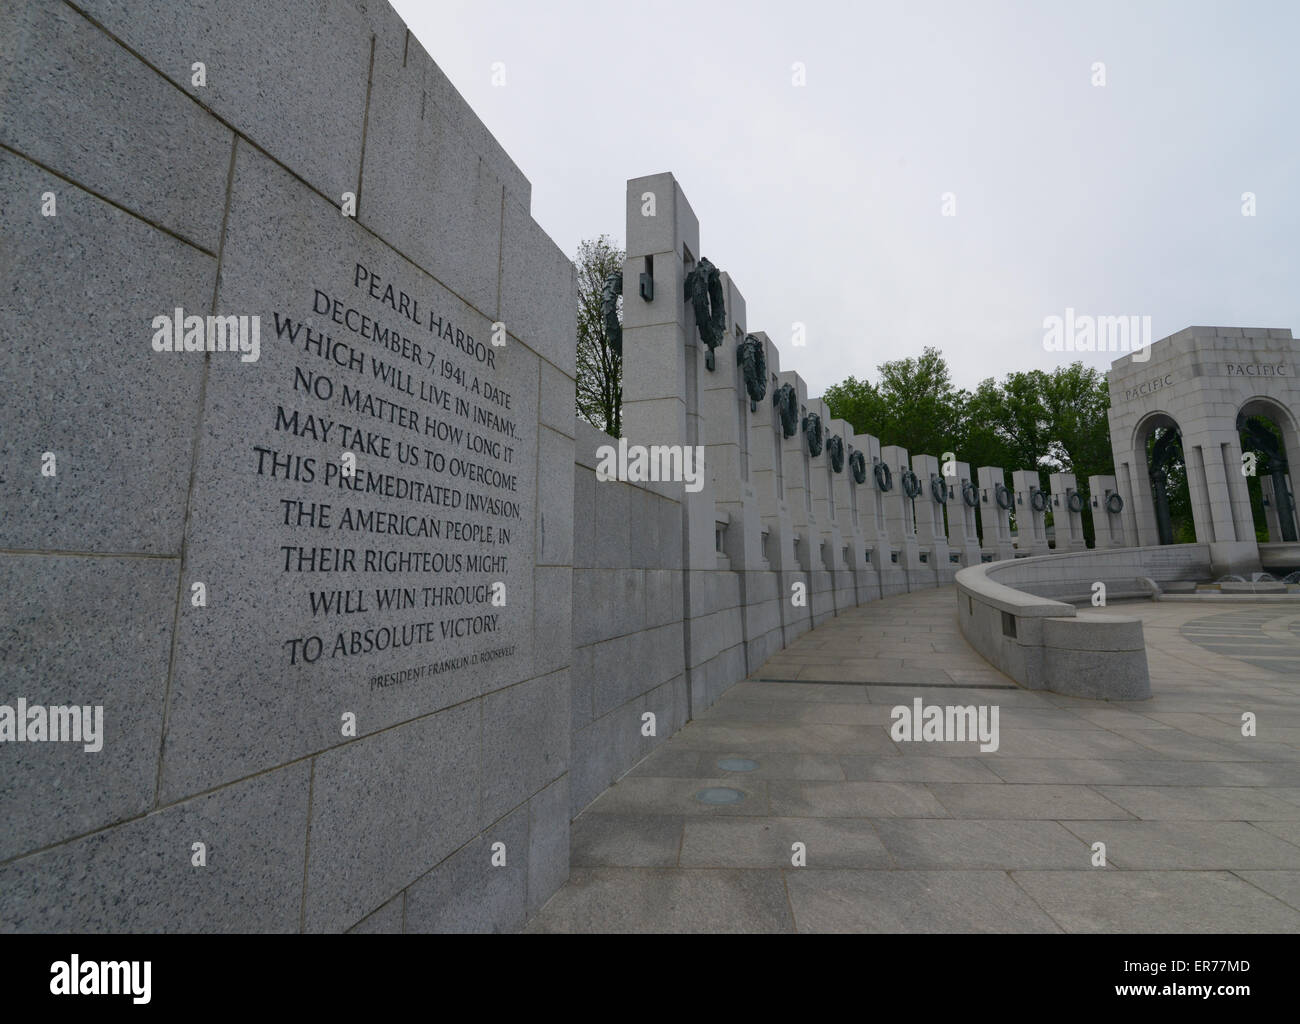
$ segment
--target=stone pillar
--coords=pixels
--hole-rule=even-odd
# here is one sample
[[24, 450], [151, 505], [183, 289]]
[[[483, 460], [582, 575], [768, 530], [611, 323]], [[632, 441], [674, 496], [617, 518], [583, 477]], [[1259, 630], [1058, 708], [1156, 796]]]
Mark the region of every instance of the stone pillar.
[[807, 586], [806, 576], [795, 558], [794, 529], [784, 481], [781, 423], [773, 404], [780, 371], [779, 351], [763, 332], [752, 332], [764, 343], [768, 375], [768, 393], [750, 416], [750, 457], [751, 475], [760, 510], [760, 544], [775, 587], [783, 647], [789, 644], [811, 625], [807, 608], [792, 606], [793, 583], [800, 582]]
[[[1087, 549], [1083, 530], [1082, 517], [1083, 495], [1078, 492], [1076, 476], [1072, 473], [1056, 473], [1050, 475], [1051, 505], [1055, 527], [1056, 552], [1079, 551]], [[1078, 511], [1071, 509], [1071, 497], [1076, 494], [1080, 495], [1075, 503], [1080, 506]]]
[[[968, 463], [956, 462], [957, 475], [952, 484], [952, 493], [948, 508], [948, 540], [950, 547], [958, 552], [963, 567], [981, 564], [981, 552], [975, 512], [979, 509], [980, 490]], [[973, 497], [974, 505], [967, 501], [967, 493]]]
[[1015, 553], [1010, 530], [1010, 509], [1003, 509], [997, 499], [1000, 490], [1004, 490], [1012, 507], [1014, 507], [1014, 493], [1005, 486], [1003, 469], [995, 467], [980, 467], [978, 473], [980, 492], [980, 520], [983, 532], [981, 538], [981, 558], [998, 561], [1014, 558]]
[[[1027, 552], [1032, 555], [1049, 554], [1045, 526], [1046, 494], [1041, 492], [1039, 472], [1030, 470], [1013, 471], [1014, 488], [1016, 501], [1015, 512], [1018, 531], [1016, 545], [1019, 552]], [[1034, 509], [1034, 495], [1043, 493], [1043, 511]]]
[[922, 562], [916, 533], [914, 501], [905, 494], [903, 487], [903, 476], [911, 468], [907, 450], [898, 446], [884, 446], [881, 451], [881, 460], [892, 472], [892, 488], [884, 494], [885, 523], [893, 550], [906, 575], [909, 591], [935, 585], [935, 574], [932, 566]]
[[[693, 628], [694, 620], [714, 611], [705, 574], [718, 570], [713, 471], [703, 447], [708, 443], [701, 417], [705, 371], [705, 349], [700, 341], [692, 307], [685, 302], [684, 279], [700, 258], [698, 221], [674, 177], [669, 172], [628, 180], [626, 196], [626, 260], [624, 269], [623, 388], [623, 425], [628, 444], [680, 446], [704, 457], [702, 487], [688, 491], [683, 484], [669, 483], [670, 493], [681, 494], [683, 524], [683, 625], [688, 707], [692, 715], [706, 708], [719, 689], [708, 667], [731, 638]], [[639, 283], [642, 272], [653, 276], [653, 298], [648, 301], [640, 295]], [[647, 192], [654, 196], [654, 216], [648, 215]]]
[[956, 570], [951, 561], [945, 522], [945, 507], [948, 501], [948, 482], [941, 474], [939, 461], [935, 456], [920, 454], [912, 456], [912, 468], [923, 488], [914, 503], [918, 543], [923, 560], [932, 568], [938, 585], [952, 583]]
[[[844, 596], [844, 600], [835, 600], [850, 608], [881, 595], [878, 586], [874, 595], [866, 596], [868, 566], [862, 540], [861, 515], [858, 506], [858, 484], [853, 482], [853, 469], [849, 467], [849, 456], [853, 450], [853, 427], [843, 420], [831, 420], [827, 438], [837, 437], [844, 448], [844, 457], [838, 474], [831, 466], [831, 493], [836, 525], [840, 532], [840, 559], [844, 565], [841, 579], [836, 581], [836, 593]], [[832, 460], [827, 451], [827, 463]]]
[[727, 329], [722, 343], [715, 349], [715, 370], [704, 372], [702, 379], [702, 422], [707, 425], [705, 441], [706, 465], [712, 467], [716, 515], [727, 523], [722, 534], [722, 551], [726, 567], [739, 574], [737, 581], [741, 632], [745, 648], [745, 675], [753, 672], [780, 647], [780, 613], [774, 588], [762, 551], [762, 523], [757, 492], [751, 476], [754, 462], [751, 420], [758, 410], [752, 410], [737, 352], [746, 335], [746, 307], [744, 297], [732, 278], [725, 271], [721, 275], [725, 300]]
[[1273, 477], [1265, 473], [1260, 479], [1264, 513], [1268, 534], [1268, 543], [1278, 543], [1282, 541], [1282, 534], [1278, 511], [1277, 495]]
[[[778, 386], [788, 384], [793, 388], [799, 410], [794, 436], [781, 438], [784, 487], [792, 525], [794, 558], [800, 577], [791, 581], [804, 584], [807, 622], [803, 629], [812, 628], [818, 613], [824, 618], [830, 606], [830, 596], [816, 597], [818, 584], [824, 587], [827, 582], [824, 568], [820, 560], [819, 539], [819, 525], [813, 513], [811, 474], [806, 442], [801, 426], [807, 405], [806, 385], [796, 372], [782, 370], [778, 375]], [[797, 617], [800, 610], [796, 605], [792, 610]]]
[[864, 542], [879, 583], [881, 596], [886, 597], [907, 592], [906, 574], [896, 558], [894, 548], [887, 531], [885, 512], [885, 493], [880, 490], [874, 466], [881, 461], [881, 445], [874, 435], [855, 435], [855, 447], [863, 452], [866, 462], [867, 480], [858, 495], [862, 503], [861, 511]]
[[1133, 546], [1126, 540], [1124, 510], [1119, 513], [1111, 513], [1106, 503], [1112, 495], [1118, 494], [1123, 502], [1123, 496], [1118, 490], [1116, 477], [1111, 475], [1089, 476], [1088, 487], [1091, 497], [1091, 507], [1094, 525], [1095, 547], [1099, 549], [1117, 548]]

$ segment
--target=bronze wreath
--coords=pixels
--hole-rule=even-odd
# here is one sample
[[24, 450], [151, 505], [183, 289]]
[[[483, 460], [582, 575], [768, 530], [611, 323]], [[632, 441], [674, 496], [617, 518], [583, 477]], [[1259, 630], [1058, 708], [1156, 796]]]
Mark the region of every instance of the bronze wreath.
[[706, 366], [711, 371], [715, 369], [714, 350], [721, 342], [726, 332], [726, 316], [720, 271], [705, 258], [701, 258], [696, 268], [686, 275], [684, 287], [686, 300], [693, 305], [697, 327], [701, 338], [707, 347]]
[[937, 503], [942, 504], [946, 504], [948, 499], [947, 486], [941, 476], [935, 475], [931, 475], [930, 487], [933, 500]]
[[1045, 512], [1047, 505], [1047, 498], [1045, 492], [1036, 488], [1031, 491], [1031, 506], [1034, 512]]
[[909, 498], [914, 499], [921, 493], [922, 485], [914, 472], [910, 469], [904, 469], [901, 475], [901, 482], [904, 492]]
[[968, 507], [974, 508], [978, 507], [979, 501], [979, 496], [978, 489], [972, 481], [967, 480], [962, 483], [962, 496], [963, 500]]
[[1122, 497], [1117, 493], [1113, 493], [1106, 498], [1106, 509], [1112, 514], [1118, 514], [1122, 511], [1124, 504]]
[[1069, 495], [1067, 502], [1067, 506], [1070, 512], [1075, 513], [1081, 512], [1084, 503], [1082, 496], [1079, 492], [1075, 491]]
[[878, 461], [873, 465], [874, 476], [879, 490], [883, 492], [887, 492], [891, 490], [893, 485], [892, 476], [892, 472], [886, 463]]
[[842, 438], [837, 435], [830, 435], [826, 441], [827, 451], [833, 472], [838, 473], [842, 472], [844, 464], [844, 444]]
[[867, 478], [866, 465], [865, 457], [861, 451], [855, 450], [849, 455], [849, 465], [855, 482], [859, 485], [864, 484]]
[[997, 504], [1001, 509], [1009, 511], [1012, 507], [1013, 503], [1013, 499], [1010, 490], [1002, 483], [995, 484], [995, 496]]

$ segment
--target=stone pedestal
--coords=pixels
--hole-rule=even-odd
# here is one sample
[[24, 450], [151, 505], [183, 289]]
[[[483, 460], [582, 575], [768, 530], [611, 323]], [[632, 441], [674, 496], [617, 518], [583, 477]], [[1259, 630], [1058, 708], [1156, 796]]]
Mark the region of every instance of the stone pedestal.
[[1010, 532], [1010, 508], [1003, 509], [997, 500], [999, 492], [1004, 490], [1013, 509], [1014, 507], [1014, 493], [1005, 485], [1003, 469], [996, 467], [980, 467], [978, 471], [980, 494], [980, 512], [982, 560], [1000, 561], [1014, 557], [1015, 551]]
[[1072, 496], [1078, 493], [1076, 477], [1071, 473], [1056, 473], [1049, 477], [1051, 492], [1050, 506], [1053, 515], [1055, 534], [1055, 548], [1056, 552], [1079, 551], [1086, 549], [1082, 518], [1083, 498], [1081, 494], [1073, 503], [1079, 506], [1078, 512], [1072, 508]]
[[[1018, 470], [1013, 473], [1017, 530], [1016, 546], [1018, 553], [1037, 555], [1049, 553], [1045, 524], [1046, 510], [1046, 493], [1041, 491], [1040, 477], [1037, 471], [1027, 470]], [[1035, 508], [1036, 501], [1044, 506], [1041, 511]], [[1043, 497], [1036, 500], [1035, 495], [1042, 493]]]

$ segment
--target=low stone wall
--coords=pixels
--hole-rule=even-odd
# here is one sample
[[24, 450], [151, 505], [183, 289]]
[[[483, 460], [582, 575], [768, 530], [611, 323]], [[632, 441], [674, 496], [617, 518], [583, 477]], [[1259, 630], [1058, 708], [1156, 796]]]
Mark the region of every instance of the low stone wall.
[[1210, 568], [1209, 546], [1195, 544], [1109, 551], [1084, 551], [997, 562], [962, 569], [956, 576], [959, 624], [965, 638], [991, 663], [1024, 686], [1075, 696], [1112, 700], [1139, 700], [1151, 697], [1142, 621], [1131, 617], [1090, 613], [1080, 618], [1070, 601], [1088, 601], [1095, 582], [1106, 583], [1107, 600], [1152, 596], [1144, 577], [1157, 583], [1205, 576]]

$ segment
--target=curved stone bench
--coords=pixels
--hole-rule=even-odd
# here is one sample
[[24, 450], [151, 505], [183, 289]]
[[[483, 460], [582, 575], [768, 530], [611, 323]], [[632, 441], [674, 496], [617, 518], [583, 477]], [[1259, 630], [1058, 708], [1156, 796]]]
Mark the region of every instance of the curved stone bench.
[[1090, 599], [1094, 581], [1106, 582], [1108, 599], [1152, 596], [1151, 584], [1142, 577], [1171, 578], [1201, 571], [1202, 556], [1208, 568], [1208, 550], [1205, 545], [1179, 545], [1186, 550], [1171, 557], [1169, 547], [1076, 552], [989, 563], [964, 568], [956, 574], [959, 626], [966, 639], [992, 664], [1029, 689], [1046, 689], [1066, 695], [1111, 700], [1141, 700], [1151, 697], [1147, 657], [1141, 620], [1130, 617], [1098, 613], [1079, 617], [1073, 604], [1021, 588], [1031, 587], [1082, 602]]

